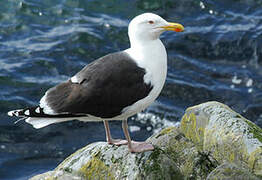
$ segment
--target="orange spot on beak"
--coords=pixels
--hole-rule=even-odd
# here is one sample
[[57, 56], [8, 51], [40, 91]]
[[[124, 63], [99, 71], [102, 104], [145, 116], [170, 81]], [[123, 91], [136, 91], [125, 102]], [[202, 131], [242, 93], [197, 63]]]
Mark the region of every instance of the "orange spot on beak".
[[184, 26], [178, 23], [168, 23], [168, 25], [167, 26], [163, 26], [161, 27], [168, 31], [183, 32], [184, 30]]

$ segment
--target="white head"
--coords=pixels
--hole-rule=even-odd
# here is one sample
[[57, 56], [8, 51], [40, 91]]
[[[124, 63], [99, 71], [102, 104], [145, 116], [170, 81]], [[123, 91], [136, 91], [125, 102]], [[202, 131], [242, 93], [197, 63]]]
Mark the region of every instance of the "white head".
[[181, 24], [175, 23], [170, 23], [165, 20], [159, 16], [155, 14], [151, 13], [145, 13], [135, 17], [130, 23], [128, 29], [128, 33], [131, 44], [135, 42], [145, 42], [154, 40], [159, 39], [159, 36], [165, 31], [169, 30], [173, 31], [180, 32], [184, 30], [184, 28]]

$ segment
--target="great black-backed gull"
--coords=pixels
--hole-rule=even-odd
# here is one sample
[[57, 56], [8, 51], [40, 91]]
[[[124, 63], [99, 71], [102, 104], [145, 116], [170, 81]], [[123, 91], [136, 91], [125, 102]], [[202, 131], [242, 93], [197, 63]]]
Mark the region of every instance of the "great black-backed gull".
[[[127, 122], [127, 118], [145, 109], [157, 98], [160, 93], [165, 81], [167, 72], [167, 56], [166, 49], [158, 37], [165, 31], [173, 31], [180, 32], [185, 29], [181, 24], [168, 22], [156, 14], [148, 13], [144, 13], [134, 18], [130, 23], [128, 29], [128, 33], [130, 41], [130, 48], [116, 53], [109, 54], [94, 61], [85, 67], [70, 79], [48, 90], [42, 98], [38, 106], [8, 112], [9, 116], [23, 117], [27, 123], [32, 124], [34, 128], [41, 128], [51, 124], [77, 119], [81, 121], [103, 121], [105, 127], [107, 143], [118, 145], [127, 144], [130, 152], [141, 152], [155, 149], [150, 143], [131, 141], [128, 130]], [[111, 137], [108, 120], [122, 120], [122, 127], [127, 140], [114, 139]]]

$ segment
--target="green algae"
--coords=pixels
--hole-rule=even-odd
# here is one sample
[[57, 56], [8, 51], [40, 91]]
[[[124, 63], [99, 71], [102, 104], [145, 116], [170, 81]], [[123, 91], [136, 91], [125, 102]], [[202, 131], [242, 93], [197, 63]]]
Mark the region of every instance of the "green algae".
[[250, 168], [251, 166], [252, 171], [257, 175], [262, 176], [262, 147], [259, 148], [255, 151], [251, 153], [249, 158], [248, 160], [248, 164]]
[[222, 164], [215, 169], [208, 175], [207, 180], [219, 180], [224, 179], [243, 180], [258, 180], [258, 178], [252, 174], [249, 170], [243, 167], [241, 167], [233, 163], [230, 163], [226, 162]]
[[166, 177], [167, 173], [171, 178], [172, 179], [176, 180], [183, 179], [184, 176], [182, 174], [180, 170], [172, 159], [170, 159], [168, 154], [160, 148], [158, 148], [156, 147], [152, 153], [146, 158], [148, 159], [143, 158], [142, 164], [143, 170], [141, 171], [142, 175], [141, 177], [143, 180], [146, 176], [146, 179], [150, 179], [157, 180], [163, 179], [163, 177]]
[[181, 173], [186, 177], [190, 177], [191, 176], [194, 174], [194, 159], [196, 158], [197, 152], [198, 151], [194, 150], [194, 145], [189, 141], [188, 140], [184, 141], [181, 138], [179, 142], [176, 138], [172, 139], [171, 140], [170, 145], [165, 151], [168, 156], [175, 162], [180, 169]]
[[262, 143], [262, 129], [260, 128], [255, 124], [248, 120], [243, 118], [248, 125], [249, 127], [249, 133], [250, 131], [253, 135], [253, 137], [257, 139]]
[[78, 172], [79, 173], [85, 178], [88, 179], [104, 179], [113, 180], [115, 179], [112, 170], [108, 166], [104, 164], [104, 162], [99, 159], [100, 158], [94, 157], [90, 160], [79, 169]]
[[155, 137], [157, 138], [164, 135], [171, 133], [171, 132], [176, 130], [176, 127], [168, 127], [164, 129]]
[[181, 125], [181, 129], [182, 131], [188, 139], [192, 140], [197, 146], [200, 151], [201, 149], [202, 151], [203, 147], [204, 129], [201, 127], [197, 127], [197, 123], [196, 116], [192, 111], [190, 114], [185, 114], [182, 118]]
[[[200, 150], [210, 151], [215, 159], [220, 163], [225, 161], [237, 164], [241, 166], [247, 166], [257, 174], [262, 174], [262, 158], [261, 147], [257, 146], [255, 152], [250, 154], [248, 151], [249, 146], [254, 146], [251, 144], [253, 142], [252, 138], [256, 139], [262, 143], [262, 130], [257, 126], [253, 123], [243, 117], [239, 114], [233, 111], [227, 106], [217, 102], [211, 102], [204, 105], [191, 107], [192, 108], [187, 109], [186, 113], [183, 117], [181, 123], [181, 128], [187, 138], [188, 138], [197, 145], [198, 149]], [[206, 121], [207, 119], [203, 119], [200, 115], [203, 110], [209, 120], [205, 123], [209, 124], [210, 118], [213, 115], [212, 125], [207, 128], [202, 121]], [[232, 131], [233, 129], [237, 129], [237, 131]], [[203, 149], [200, 148], [203, 143]]]
[[[262, 176], [262, 148], [257, 145], [255, 138], [261, 142], [261, 129], [252, 123], [247, 121], [243, 117], [226, 106], [221, 106], [221, 104], [212, 102], [213, 104], [204, 105], [200, 107], [196, 106], [187, 110], [182, 119], [180, 127], [169, 127], [154, 135], [148, 140], [155, 146], [155, 151], [140, 153], [128, 153], [125, 148], [100, 144], [84, 148], [85, 152], [77, 152], [68, 158], [61, 169], [66, 173], [73, 175], [80, 175], [85, 179], [153, 179], [162, 179], [168, 177], [168, 179], [205, 179], [208, 177], [215, 179], [220, 179], [216, 174], [219, 170], [224, 177], [231, 177], [235, 175], [239, 176], [244, 175], [248, 178], [253, 177], [252, 173]], [[229, 166], [221, 167], [219, 165], [225, 162], [228, 164], [235, 164], [237, 168]], [[208, 176], [213, 173], [214, 176]], [[85, 165], [81, 165], [84, 161]]]
[[211, 173], [219, 164], [215, 158], [214, 158], [210, 152], [204, 152], [206, 151], [201, 152], [199, 151], [197, 155], [194, 159], [193, 166], [193, 170], [194, 176], [198, 175], [200, 177], [207, 177], [209, 173]]
[[153, 152], [150, 155], [146, 161], [144, 161], [144, 164], [143, 164], [145, 172], [147, 173], [145, 174], [149, 174], [149, 172], [152, 172], [157, 173], [161, 172], [161, 168], [159, 160], [159, 156], [162, 152], [163, 151], [159, 148], [155, 148]]
[[232, 132], [227, 132], [227, 131], [223, 129], [219, 129], [215, 127], [210, 128], [212, 129], [206, 129], [205, 134], [205, 136], [204, 149], [211, 152], [213, 157], [220, 163], [222, 163], [225, 161], [237, 164], [241, 166], [246, 166], [247, 163], [249, 158], [249, 153], [247, 152], [247, 148], [245, 143], [244, 142], [243, 138], [243, 134], [236, 134]]
[[[75, 163], [82, 157], [75, 158], [73, 158], [79, 154], [81, 154], [84, 150], [85, 152], [85, 148], [88, 146], [84, 147], [78, 150], [65, 159], [63, 162], [58, 165], [59, 166], [54, 169], [57, 170], [58, 170], [64, 167], [66, 163], [67, 164], [69, 161], [70, 163], [69, 167]], [[71, 168], [67, 168], [69, 169]]]
[[[180, 179], [201, 179], [203, 176], [203, 174], [208, 174], [200, 172], [205, 168], [201, 168], [200, 161], [198, 161], [199, 157], [198, 159], [199, 154], [197, 149], [193, 143], [192, 141], [185, 137], [185, 135], [181, 132], [181, 128], [177, 127], [169, 127], [167, 128], [162, 130], [158, 135], [159, 136], [155, 136], [152, 138], [158, 138], [159, 143], [160, 142], [166, 142], [167, 146], [162, 146], [161, 143], [157, 145], [164, 151], [164, 152], [169, 158], [173, 160], [179, 169], [180, 172], [183, 176], [184, 177]], [[205, 160], [203, 160], [203, 167], [205, 164], [209, 164], [209, 162], [205, 162]], [[208, 172], [209, 172], [213, 169], [208, 168]]]

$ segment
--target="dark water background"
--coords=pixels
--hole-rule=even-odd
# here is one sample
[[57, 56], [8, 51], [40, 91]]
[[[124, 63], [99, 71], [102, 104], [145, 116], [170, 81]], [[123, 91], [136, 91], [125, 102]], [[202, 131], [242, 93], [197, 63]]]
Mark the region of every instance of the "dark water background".
[[[184, 0], [140, 0], [135, 1], [127, 0], [43, 0], [2, 0], [0, 4], [0, 179], [27, 179], [33, 175], [53, 169], [67, 156], [79, 148], [96, 141], [105, 141], [103, 123], [86, 123], [75, 121], [53, 125], [37, 130], [28, 124], [21, 122], [14, 124], [16, 119], [7, 117], [6, 112], [14, 109], [37, 104], [41, 97], [47, 89], [62, 81], [67, 79], [93, 60], [108, 53], [125, 49], [129, 47], [129, 43], [127, 35], [127, 27], [129, 20], [140, 13], [149, 12], [157, 13], [169, 21], [182, 23], [187, 30], [183, 33], [167, 32], [161, 37], [168, 51], [168, 77], [164, 88], [159, 98], [150, 108], [134, 117], [129, 122], [132, 139], [143, 140], [162, 127], [173, 125], [179, 121], [186, 107], [211, 100], [216, 100], [224, 103], [262, 127], [262, 67], [262, 0], [218, 0], [214, 1]], [[113, 136], [123, 137], [120, 122], [112, 122]]]

